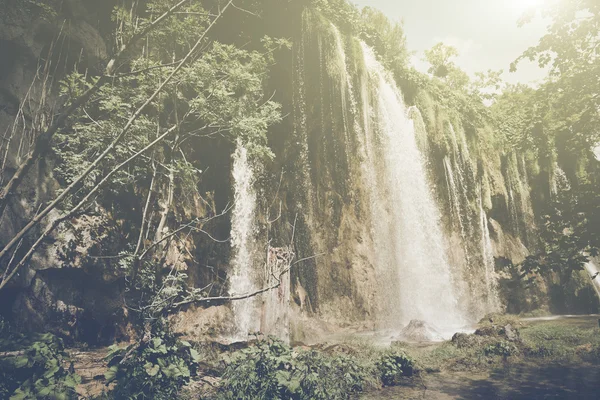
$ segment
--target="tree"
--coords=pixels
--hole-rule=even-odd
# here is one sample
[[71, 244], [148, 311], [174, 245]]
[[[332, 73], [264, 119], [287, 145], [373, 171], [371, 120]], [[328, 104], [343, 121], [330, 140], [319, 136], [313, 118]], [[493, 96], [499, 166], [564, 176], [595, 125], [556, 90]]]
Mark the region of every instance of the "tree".
[[[85, 213], [94, 202], [102, 208], [110, 208], [103, 200], [113, 205], [115, 196], [145, 192], [144, 201], [137, 209], [142, 210], [136, 235], [130, 251], [120, 257], [131, 260], [128, 273], [135, 278], [142, 262], [150, 262], [155, 268], [163, 262], [170, 242], [176, 237], [165, 232], [177, 231], [178, 227], [171, 227], [175, 194], [196, 193], [200, 167], [193, 164], [188, 144], [202, 137], [219, 135], [234, 140], [241, 139], [253, 149], [258, 157], [271, 155], [266, 145], [266, 128], [280, 119], [278, 105], [264, 98], [262, 77], [273, 60], [273, 52], [286, 43], [276, 40], [267, 40], [263, 52], [244, 50], [210, 41], [206, 35], [232, 2], [226, 3], [217, 14], [205, 12], [197, 3], [186, 3], [183, 13], [174, 13], [172, 0], [154, 0], [136, 14], [118, 7], [115, 11], [115, 19], [120, 29], [117, 42], [129, 43], [143, 31], [147, 44], [125, 63], [114, 69], [110, 81], [97, 85], [106, 78], [72, 73], [64, 84], [63, 94], [71, 98], [87, 98], [64, 119], [64, 125], [54, 133], [60, 140], [53, 148], [59, 160], [58, 176], [65, 188], [44, 208], [0, 251], [0, 257], [5, 256], [32, 232], [34, 226], [44, 223], [46, 216], [55, 208], [63, 211], [60, 216], [50, 221], [14, 267], [9, 264], [0, 285], [3, 289], [59, 226]], [[184, 223], [189, 232], [203, 232], [201, 227], [204, 220], [200, 217], [194, 224]], [[164, 15], [164, 25], [156, 23], [153, 15]], [[137, 185], [140, 176], [145, 177], [146, 188]], [[154, 240], [147, 243], [150, 233]]]
[[458, 56], [459, 52], [455, 47], [447, 45], [441, 42], [439, 42], [430, 49], [425, 51], [425, 60], [431, 65], [427, 72], [435, 76], [441, 78], [446, 78], [456, 67], [452, 59]]
[[91, 97], [105, 84], [109, 81], [119, 63], [128, 56], [138, 41], [145, 37], [164, 22], [186, 3], [186, 0], [182, 0], [172, 6], [157, 17], [146, 23], [131, 36], [127, 42], [122, 42], [120, 48], [106, 65], [104, 74], [97, 79], [94, 83], [78, 96], [71, 98], [66, 107], [62, 110], [45, 131], [34, 134], [35, 139], [30, 152], [9, 181], [4, 187], [0, 194], [0, 217], [2, 217], [7, 204], [17, 193], [18, 188], [23, 180], [37, 161], [45, 156], [50, 149], [54, 134], [63, 126], [72, 113], [79, 109], [89, 101]]
[[[590, 256], [598, 255], [600, 231], [600, 209], [597, 172], [598, 163], [593, 154], [593, 149], [600, 140], [600, 56], [600, 3], [594, 0], [557, 0], [549, 3], [542, 11], [543, 15], [551, 19], [551, 24], [537, 45], [526, 50], [511, 66], [511, 71], [515, 70], [522, 59], [538, 61], [539, 67], [549, 67], [549, 76], [540, 88], [535, 90], [521, 86], [511, 87], [500, 97], [495, 109], [497, 123], [509, 143], [526, 151], [535, 151], [540, 159], [547, 159], [547, 168], [554, 170], [557, 161], [564, 166], [571, 185], [548, 195], [554, 199], [543, 211], [541, 223], [542, 250], [527, 259], [521, 266], [525, 272], [557, 272], [565, 276], [573, 270], [581, 269]], [[520, 22], [527, 23], [530, 15]]]
[[[554, 131], [569, 132], [568, 146], [577, 152], [586, 152], [600, 141], [600, 81], [598, 77], [600, 73], [600, 3], [594, 0], [556, 0], [551, 2], [542, 11], [543, 15], [552, 20], [547, 33], [542, 37], [537, 45], [526, 50], [511, 66], [511, 70], [515, 70], [522, 59], [536, 60], [541, 67], [549, 67], [549, 78], [540, 90], [542, 95], [550, 100], [553, 114]], [[522, 23], [527, 23], [529, 19], [525, 18]]]
[[400, 69], [404, 70], [408, 64], [409, 54], [406, 41], [403, 24], [398, 22], [392, 22], [379, 10], [370, 7], [366, 7], [362, 9], [361, 17], [363, 25], [361, 36], [367, 43], [373, 47], [382, 58], [384, 63], [390, 70], [395, 71]]

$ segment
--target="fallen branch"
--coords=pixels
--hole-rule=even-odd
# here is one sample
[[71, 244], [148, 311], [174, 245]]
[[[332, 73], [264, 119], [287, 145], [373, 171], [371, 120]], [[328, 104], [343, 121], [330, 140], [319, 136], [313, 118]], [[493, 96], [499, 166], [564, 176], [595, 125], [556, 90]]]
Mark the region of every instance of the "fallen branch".
[[13, 351], [11, 352], [0, 352], [0, 358], [19, 357], [25, 355], [26, 355], [26, 351]]

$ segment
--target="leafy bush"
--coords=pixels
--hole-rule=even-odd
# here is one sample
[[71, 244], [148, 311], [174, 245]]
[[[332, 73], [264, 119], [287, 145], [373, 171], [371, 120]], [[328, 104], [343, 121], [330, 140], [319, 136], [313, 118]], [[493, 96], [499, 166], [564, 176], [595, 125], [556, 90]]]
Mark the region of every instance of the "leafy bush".
[[226, 359], [227, 365], [220, 390], [219, 399], [225, 400], [256, 399], [283, 399], [306, 400], [347, 399], [350, 394], [362, 391], [365, 383], [369, 378], [369, 368], [360, 364], [354, 357], [339, 354], [329, 355], [313, 351], [304, 351], [296, 352], [282, 342], [274, 338], [258, 341], [256, 345], [238, 352]]
[[180, 340], [160, 325], [152, 333], [152, 338], [136, 343], [124, 348], [113, 346], [107, 358], [109, 362], [109, 369], [105, 375], [108, 384], [115, 381], [116, 385], [112, 393], [115, 398], [136, 400], [150, 398], [159, 400], [175, 398], [183, 386], [189, 382], [191, 376], [196, 374], [199, 358], [197, 351], [188, 342]]
[[80, 382], [80, 377], [74, 373], [69, 357], [65, 351], [62, 340], [51, 334], [36, 335], [29, 337], [11, 334], [4, 336], [0, 340], [0, 350], [6, 352], [6, 356], [0, 359], [0, 397], [13, 400], [28, 399], [67, 399], [76, 398], [75, 389]]
[[484, 348], [484, 352], [486, 356], [495, 355], [506, 357], [517, 354], [519, 351], [515, 344], [503, 340], [501, 341], [489, 344]]
[[382, 383], [386, 386], [391, 386], [398, 385], [402, 377], [407, 376], [412, 376], [415, 371], [415, 364], [413, 359], [400, 350], [391, 350], [383, 355], [377, 363], [377, 367], [379, 371]]
[[350, 393], [360, 392], [364, 389], [365, 383], [368, 379], [368, 368], [360, 363], [353, 357], [341, 354], [335, 355], [328, 355], [313, 350], [299, 353], [295, 361], [295, 370], [289, 376], [300, 381], [300, 387], [301, 391], [293, 398], [302, 399], [346, 399]]

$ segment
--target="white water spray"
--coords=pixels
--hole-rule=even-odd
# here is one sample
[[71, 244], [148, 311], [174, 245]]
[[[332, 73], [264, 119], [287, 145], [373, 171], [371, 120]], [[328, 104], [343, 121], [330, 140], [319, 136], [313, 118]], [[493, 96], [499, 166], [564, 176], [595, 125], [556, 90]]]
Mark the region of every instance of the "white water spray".
[[[257, 289], [253, 255], [255, 254], [254, 246], [256, 233], [255, 216], [257, 199], [253, 186], [255, 181], [254, 172], [248, 157], [247, 149], [238, 141], [236, 150], [233, 156], [234, 204], [232, 218], [231, 243], [233, 251], [232, 270], [230, 277], [230, 296], [249, 294]], [[256, 299], [251, 298], [233, 302], [233, 308], [236, 328], [233, 339], [240, 340], [246, 340], [249, 334], [258, 330]]]

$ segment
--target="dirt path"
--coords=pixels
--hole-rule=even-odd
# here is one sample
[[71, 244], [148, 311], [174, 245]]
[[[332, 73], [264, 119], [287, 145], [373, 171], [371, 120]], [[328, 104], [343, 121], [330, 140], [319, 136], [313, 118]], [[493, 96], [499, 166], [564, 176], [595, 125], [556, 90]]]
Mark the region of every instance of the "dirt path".
[[84, 350], [72, 349], [68, 351], [73, 360], [75, 370], [82, 379], [81, 385], [78, 386], [77, 391], [80, 396], [84, 398], [88, 398], [100, 395], [102, 392], [107, 390], [107, 386], [105, 385], [104, 374], [108, 369], [106, 361], [104, 359], [108, 353], [108, 348], [99, 348], [82, 351]]

